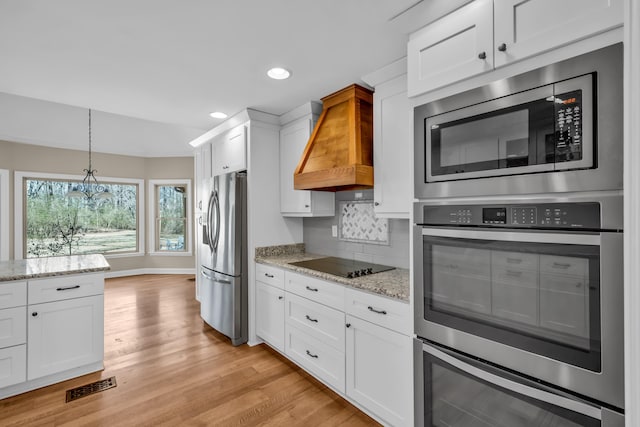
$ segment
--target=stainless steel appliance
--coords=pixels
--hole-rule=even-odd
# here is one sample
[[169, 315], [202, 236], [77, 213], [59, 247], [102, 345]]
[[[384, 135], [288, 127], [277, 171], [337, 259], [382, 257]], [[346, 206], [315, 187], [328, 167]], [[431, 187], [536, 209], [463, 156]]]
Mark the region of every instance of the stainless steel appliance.
[[604, 406], [548, 386], [537, 381], [514, 374], [479, 360], [447, 349], [443, 347], [416, 339], [414, 343], [415, 377], [415, 426], [496, 427], [540, 427], [544, 426], [563, 427], [624, 427], [624, 415]]
[[346, 278], [354, 278], [377, 273], [394, 269], [395, 267], [359, 261], [355, 260], [332, 257], [314, 259], [289, 263], [289, 264]]
[[200, 291], [201, 299], [201, 316], [205, 322], [231, 339], [233, 345], [238, 345], [246, 342], [248, 335], [248, 300], [247, 255], [246, 172], [239, 172], [216, 176], [210, 180], [209, 197], [202, 232], [202, 238], [200, 256], [200, 273], [203, 279]]
[[622, 189], [622, 45], [618, 44], [417, 107], [414, 111], [415, 161], [415, 195], [417, 199], [441, 197], [607, 190]]
[[496, 198], [437, 199], [415, 203], [414, 249], [415, 331], [418, 337], [434, 342], [615, 408], [624, 408], [623, 308], [623, 204], [621, 191], [537, 196], [505, 196]]

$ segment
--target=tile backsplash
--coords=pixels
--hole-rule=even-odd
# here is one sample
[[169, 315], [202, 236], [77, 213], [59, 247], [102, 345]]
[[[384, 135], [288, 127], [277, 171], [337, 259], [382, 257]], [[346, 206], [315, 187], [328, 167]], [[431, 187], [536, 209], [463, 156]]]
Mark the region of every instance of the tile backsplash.
[[[338, 236], [341, 235], [340, 224], [341, 210], [347, 205], [349, 213], [354, 213], [352, 205], [369, 205], [372, 211], [373, 190], [361, 190], [336, 193], [336, 213], [335, 217], [303, 218], [304, 234], [303, 238], [306, 252], [357, 260], [409, 269], [410, 260], [409, 255], [410, 225], [408, 219], [390, 219], [382, 221], [387, 223], [387, 243], [366, 241], [362, 239], [355, 241], [342, 240], [338, 237], [333, 237], [331, 231], [333, 226], [339, 226]], [[362, 223], [356, 221], [353, 226], [360, 224], [363, 229], [359, 231], [352, 230], [346, 235], [359, 237], [368, 236], [378, 240], [381, 231], [374, 231], [369, 228], [379, 225], [378, 221], [366, 221], [361, 217]], [[370, 208], [363, 206], [358, 206], [366, 211]], [[356, 199], [356, 194], [362, 194], [361, 198]], [[356, 216], [363, 213], [359, 211]]]
[[365, 243], [378, 244], [389, 244], [388, 219], [384, 218], [376, 218], [374, 211], [374, 206], [372, 201], [368, 200], [366, 201], [343, 201], [339, 202], [338, 218], [339, 224], [338, 230], [339, 232], [338, 236], [340, 240]]

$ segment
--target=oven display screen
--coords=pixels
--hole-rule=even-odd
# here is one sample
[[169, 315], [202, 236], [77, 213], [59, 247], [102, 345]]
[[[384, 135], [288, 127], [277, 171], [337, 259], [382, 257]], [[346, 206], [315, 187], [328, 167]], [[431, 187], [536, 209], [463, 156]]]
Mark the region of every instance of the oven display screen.
[[506, 224], [506, 219], [507, 217], [506, 212], [506, 208], [502, 207], [503, 208], [483, 208], [482, 213], [483, 211], [483, 223], [488, 224]]

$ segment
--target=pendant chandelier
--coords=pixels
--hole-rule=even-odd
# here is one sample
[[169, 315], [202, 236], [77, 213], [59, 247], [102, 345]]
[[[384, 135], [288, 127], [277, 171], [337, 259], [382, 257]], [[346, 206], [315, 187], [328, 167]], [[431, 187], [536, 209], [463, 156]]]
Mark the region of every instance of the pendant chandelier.
[[88, 133], [89, 139], [89, 164], [87, 169], [84, 168], [85, 176], [81, 183], [73, 186], [71, 191], [67, 193], [67, 197], [76, 198], [84, 197], [91, 202], [97, 200], [108, 199], [114, 196], [109, 192], [108, 188], [101, 184], [99, 184], [95, 176], [96, 170], [92, 169], [91, 154], [92, 156], [91, 123], [91, 109], [89, 109]]

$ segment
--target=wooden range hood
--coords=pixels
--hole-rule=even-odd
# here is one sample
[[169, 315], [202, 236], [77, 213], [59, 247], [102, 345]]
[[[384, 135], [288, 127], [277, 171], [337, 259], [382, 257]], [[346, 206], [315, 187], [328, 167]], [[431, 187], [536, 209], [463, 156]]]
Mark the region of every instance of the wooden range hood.
[[294, 173], [294, 190], [340, 191], [372, 188], [374, 183], [373, 164], [373, 132], [372, 128], [373, 114], [372, 110], [373, 92], [358, 85], [354, 84], [323, 98], [323, 110]]

